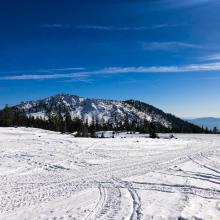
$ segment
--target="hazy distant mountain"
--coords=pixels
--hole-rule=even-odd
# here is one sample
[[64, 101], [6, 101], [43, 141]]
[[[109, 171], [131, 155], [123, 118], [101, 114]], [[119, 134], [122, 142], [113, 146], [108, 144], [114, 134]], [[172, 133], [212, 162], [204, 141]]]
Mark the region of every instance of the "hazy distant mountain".
[[195, 124], [199, 126], [208, 127], [209, 129], [213, 129], [216, 126], [220, 131], [220, 118], [208, 117], [203, 117], [205, 118], [188, 119], [189, 122]]
[[73, 118], [79, 118], [86, 122], [90, 123], [92, 120], [96, 120], [100, 122], [108, 122], [115, 123], [129, 121], [141, 121], [146, 120], [149, 122], [154, 122], [162, 127], [172, 129], [174, 128], [181, 132], [183, 130], [188, 132], [200, 129], [196, 126], [192, 124], [174, 116], [170, 114], [165, 113], [161, 110], [150, 105], [139, 101], [134, 100], [120, 101], [113, 100], [93, 99], [80, 97], [75, 95], [64, 94], [60, 94], [53, 96], [40, 100], [26, 102], [22, 102], [21, 104], [13, 107], [25, 113], [29, 116], [41, 118], [47, 120], [49, 114], [55, 115], [62, 114], [64, 115], [67, 110]]

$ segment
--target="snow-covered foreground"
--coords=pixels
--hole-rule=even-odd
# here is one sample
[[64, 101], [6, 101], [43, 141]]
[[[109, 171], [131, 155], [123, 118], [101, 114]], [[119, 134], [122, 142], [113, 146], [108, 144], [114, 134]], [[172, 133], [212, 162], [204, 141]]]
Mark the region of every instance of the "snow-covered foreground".
[[58, 133], [35, 129], [19, 128], [0, 128], [0, 219], [80, 219], [88, 220], [95, 219], [117, 220], [128, 219], [132, 220], [149, 219], [180, 219], [192, 219], [196, 220], [203, 219], [220, 219], [220, 137], [216, 135], [175, 135], [179, 139], [159, 139], [153, 140], [148, 138], [130, 137], [126, 138], [92, 139], [75, 138], [70, 135], [62, 135]]

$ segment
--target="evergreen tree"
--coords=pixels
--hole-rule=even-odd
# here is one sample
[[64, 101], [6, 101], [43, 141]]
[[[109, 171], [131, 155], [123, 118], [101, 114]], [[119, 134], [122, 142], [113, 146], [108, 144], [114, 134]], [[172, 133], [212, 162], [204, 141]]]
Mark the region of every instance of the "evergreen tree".
[[116, 137], [115, 136], [115, 132], [113, 130], [112, 134], [112, 138]]
[[149, 137], [152, 138], [156, 138], [159, 136], [157, 136], [155, 127], [154, 123], [150, 123]]
[[141, 133], [149, 133], [150, 129], [150, 127], [149, 123], [146, 119], [140, 124], [140, 128], [139, 129]]
[[216, 134], [218, 133], [218, 130], [216, 126], [213, 128], [213, 133]]
[[[53, 106], [48, 106], [48, 109], [46, 111], [46, 118], [35, 118], [31, 116], [30, 111], [21, 110], [15, 107], [11, 108], [6, 105], [4, 109], [0, 111], [0, 126], [8, 127], [9, 126], [20, 126], [33, 127], [51, 130], [54, 131], [59, 131], [63, 133], [68, 132], [72, 133], [77, 131], [78, 136], [89, 137], [96, 137], [96, 131], [103, 131], [108, 130], [116, 132], [125, 130], [129, 132], [134, 132], [138, 131], [142, 133], [149, 133], [151, 137], [157, 137], [156, 132], [189, 133], [218, 133], [217, 127], [211, 131], [206, 128], [202, 128], [192, 125], [181, 120], [173, 118], [173, 116], [166, 115], [168, 122], [170, 117], [180, 125], [176, 126], [175, 123], [171, 124], [172, 128], [168, 128], [158, 123], [150, 123], [146, 120], [138, 120], [134, 119], [129, 121], [128, 115], [122, 120], [115, 115], [114, 120], [109, 120], [105, 123], [104, 118], [99, 121], [94, 117], [89, 125], [87, 119], [84, 124], [81, 119], [77, 118], [72, 119], [68, 108], [65, 108], [59, 105], [56, 108], [56, 101]], [[58, 111], [54, 111], [53, 107], [59, 110]]]
[[105, 138], [104, 133], [105, 132], [102, 132], [101, 137], [101, 138]]
[[74, 132], [73, 123], [71, 116], [68, 110], [69, 109], [65, 109], [65, 122], [64, 120], [65, 123], [66, 131], [72, 133]]
[[96, 137], [96, 126], [94, 117], [93, 116], [92, 122], [89, 127], [88, 129], [91, 137], [94, 138]]

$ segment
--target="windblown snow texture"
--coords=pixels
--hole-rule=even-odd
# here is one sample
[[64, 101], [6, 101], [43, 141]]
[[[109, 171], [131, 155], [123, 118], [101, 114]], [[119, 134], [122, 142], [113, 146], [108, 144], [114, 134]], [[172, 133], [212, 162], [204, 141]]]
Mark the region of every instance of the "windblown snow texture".
[[54, 132], [31, 128], [0, 128], [0, 220], [34, 220], [38, 219], [95, 220], [144, 220], [148, 219], [165, 220], [183, 219], [198, 220], [220, 220], [220, 139], [219, 135], [197, 135], [183, 134], [175, 135], [177, 139], [169, 139], [164, 133], [160, 139], [150, 139], [140, 135], [121, 133], [112, 138], [101, 139], [81, 138], [75, 138], [71, 135], [62, 134]]

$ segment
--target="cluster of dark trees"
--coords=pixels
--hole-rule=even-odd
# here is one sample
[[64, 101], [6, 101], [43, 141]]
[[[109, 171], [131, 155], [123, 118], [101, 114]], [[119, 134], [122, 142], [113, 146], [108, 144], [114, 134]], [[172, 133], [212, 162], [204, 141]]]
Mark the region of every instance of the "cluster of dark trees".
[[49, 113], [47, 115], [47, 120], [40, 118], [36, 118], [29, 116], [17, 109], [6, 106], [3, 110], [0, 111], [0, 127], [16, 127], [21, 126], [38, 128], [55, 131], [58, 131], [62, 133], [76, 133], [76, 136], [85, 137], [96, 137], [96, 131], [105, 131], [109, 130], [116, 131], [124, 131], [145, 133], [149, 133], [151, 138], [155, 138], [157, 137], [156, 133], [164, 133], [168, 132], [177, 133], [213, 133], [207, 129], [189, 125], [188, 128], [185, 123], [184, 126], [180, 128], [178, 127], [170, 129], [156, 123], [151, 123], [146, 120], [138, 121], [133, 120], [132, 122], [127, 119], [125, 119], [123, 123], [121, 122], [114, 122], [114, 123], [110, 121], [106, 122], [101, 122], [94, 119], [91, 123], [85, 122], [78, 118], [72, 119], [69, 111], [65, 111], [65, 113], [60, 112], [56, 115]]

